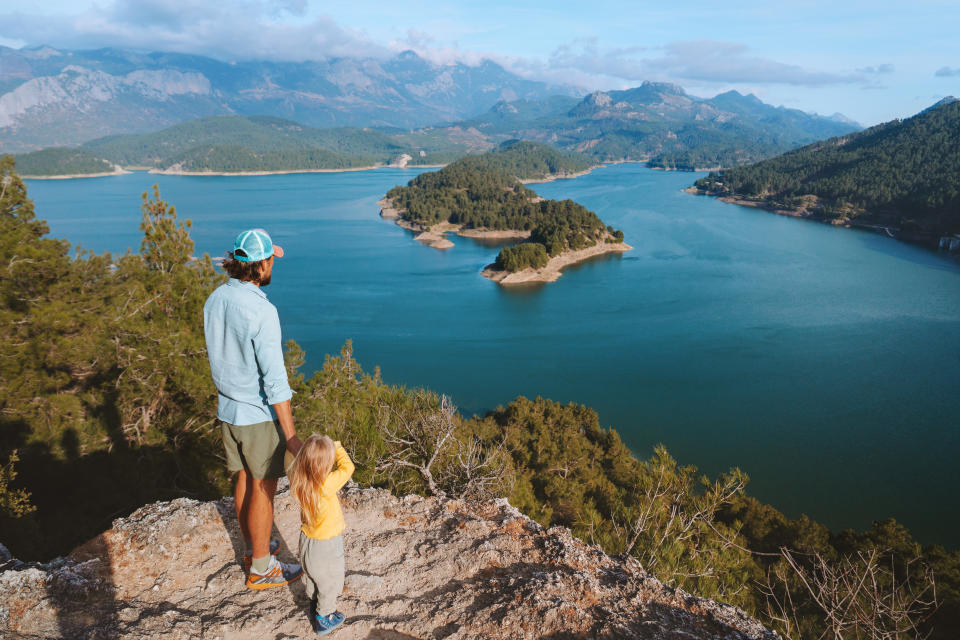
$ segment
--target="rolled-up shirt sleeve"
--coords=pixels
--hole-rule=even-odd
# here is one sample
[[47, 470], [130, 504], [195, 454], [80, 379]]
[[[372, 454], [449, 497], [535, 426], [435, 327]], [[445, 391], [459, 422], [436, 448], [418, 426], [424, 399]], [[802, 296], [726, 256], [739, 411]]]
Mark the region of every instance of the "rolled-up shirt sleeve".
[[263, 389], [267, 402], [271, 405], [286, 401], [292, 398], [293, 393], [289, 385], [283, 356], [281, 330], [279, 318], [276, 308], [270, 305], [265, 311], [259, 332], [252, 339], [255, 353], [262, 377]]

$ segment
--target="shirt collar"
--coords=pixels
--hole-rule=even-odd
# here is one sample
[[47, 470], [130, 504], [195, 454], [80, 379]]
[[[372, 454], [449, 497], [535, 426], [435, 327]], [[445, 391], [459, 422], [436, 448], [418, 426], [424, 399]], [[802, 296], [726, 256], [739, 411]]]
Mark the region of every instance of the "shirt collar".
[[265, 299], [267, 299], [267, 297], [260, 287], [250, 282], [238, 280], [234, 278], [230, 278], [227, 283], [230, 286], [237, 287], [244, 290], [248, 290]]

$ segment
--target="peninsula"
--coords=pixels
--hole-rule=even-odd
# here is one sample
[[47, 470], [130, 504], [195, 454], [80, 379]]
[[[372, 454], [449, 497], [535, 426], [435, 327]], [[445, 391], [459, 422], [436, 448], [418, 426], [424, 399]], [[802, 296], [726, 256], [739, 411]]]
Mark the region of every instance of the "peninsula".
[[623, 233], [605, 225], [593, 212], [570, 200], [558, 201], [543, 199], [521, 182], [579, 175], [591, 168], [589, 161], [575, 154], [565, 153], [540, 143], [510, 141], [496, 151], [464, 158], [436, 172], [420, 174], [405, 186], [393, 188], [380, 203], [380, 215], [415, 233], [415, 240], [437, 249], [448, 249], [454, 246], [446, 234], [477, 238], [517, 240], [517, 244], [502, 249], [495, 262], [484, 269], [483, 276], [504, 285], [557, 280], [564, 267], [601, 255], [628, 251], [631, 247], [623, 242]]
[[934, 247], [942, 246], [960, 233], [960, 194], [957, 190], [956, 177], [960, 168], [960, 100], [945, 99], [909, 119], [891, 121], [863, 131], [813, 144], [755, 164], [711, 173], [686, 190], [691, 193], [716, 196], [723, 201], [747, 206], [763, 208], [778, 214], [805, 218], [834, 225], [869, 230], [902, 240]]
[[59, 147], [47, 149], [20, 155], [16, 157], [17, 166], [21, 173], [22, 177], [32, 179], [66, 179], [86, 177], [101, 177], [118, 175], [129, 173], [125, 169], [86, 150]]

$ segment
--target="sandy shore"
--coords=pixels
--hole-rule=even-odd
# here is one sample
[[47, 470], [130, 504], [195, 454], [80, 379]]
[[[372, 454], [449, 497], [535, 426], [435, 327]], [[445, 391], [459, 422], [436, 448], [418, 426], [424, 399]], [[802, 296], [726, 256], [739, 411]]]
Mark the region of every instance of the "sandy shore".
[[226, 172], [202, 171], [186, 171], [171, 169], [149, 169], [149, 173], [156, 174], [186, 176], [256, 176], [310, 173], [340, 173], [385, 169], [441, 168], [447, 165], [442, 164], [430, 165], [414, 165], [408, 164], [404, 166], [393, 164], [377, 164], [367, 166], [331, 169], [302, 169], [267, 171], [248, 171]]
[[605, 165], [600, 164], [579, 172], [571, 173], [560, 173], [544, 178], [528, 179], [520, 180], [521, 184], [534, 184], [551, 182], [556, 180], [571, 179], [583, 176], [589, 174], [595, 169], [603, 167]]
[[131, 172], [118, 167], [114, 171], [108, 172], [77, 174], [49, 175], [22, 175], [21, 178], [35, 180], [58, 180], [63, 179], [92, 178], [107, 177], [121, 175], [130, 173]]
[[779, 215], [801, 218], [809, 218], [822, 221], [822, 219], [812, 213], [805, 210], [795, 210], [776, 208], [769, 206], [766, 202], [748, 200], [735, 196], [721, 196], [716, 199], [726, 203], [753, 208], [760, 208]]
[[513, 239], [522, 240], [530, 237], [530, 231], [508, 230], [465, 229], [461, 226], [445, 222], [426, 227], [418, 223], [409, 221], [403, 218], [403, 210], [395, 207], [394, 202], [385, 197], [376, 203], [381, 207], [380, 216], [385, 219], [391, 219], [399, 226], [417, 234], [414, 239], [430, 247], [443, 250], [453, 247], [454, 243], [447, 238], [447, 234], [455, 234], [462, 237], [481, 239], [509, 240]]
[[724, 168], [720, 166], [716, 166], [712, 167], [695, 167], [692, 169], [684, 169], [672, 167], [671, 168], [665, 167], [648, 167], [653, 170], [671, 172], [689, 172], [718, 171]]
[[770, 207], [766, 202], [762, 201], [749, 200], [738, 196], [720, 196], [715, 193], [691, 186], [682, 190], [683, 192], [695, 195], [713, 196], [718, 200], [726, 203], [753, 208], [759, 208], [780, 215], [798, 218], [809, 219], [839, 226], [849, 226], [841, 224], [830, 222], [811, 212], [804, 210], [794, 210]]
[[391, 168], [387, 165], [372, 165], [368, 166], [333, 169], [311, 169], [289, 170], [267, 171], [248, 171], [226, 172], [202, 171], [186, 171], [171, 169], [150, 169], [148, 173], [155, 174], [185, 176], [254, 176], [277, 175], [308, 173], [338, 173], [345, 172], [364, 171], [382, 168]]
[[513, 230], [495, 230], [473, 229], [464, 229], [458, 227], [454, 232], [461, 237], [484, 239], [509, 240], [512, 239], [522, 240], [530, 237], [531, 231]]
[[541, 269], [528, 268], [518, 272], [511, 272], [495, 269], [492, 264], [483, 270], [482, 275], [502, 285], [511, 285], [541, 282], [552, 282], [558, 279], [562, 274], [562, 269], [598, 256], [613, 253], [620, 253], [632, 250], [631, 246], [621, 242], [617, 243], [609, 243], [601, 241], [596, 245], [581, 250], [565, 252], [550, 259], [545, 267]]
[[649, 162], [650, 158], [646, 157], [647, 158], [633, 159], [628, 159], [612, 160], [604, 161], [603, 165], [633, 164], [645, 164]]
[[138, 166], [125, 169], [118, 167], [115, 171], [109, 172], [82, 174], [42, 175], [22, 175], [22, 179], [41, 180], [47, 180], [108, 177], [126, 174], [138, 171], [144, 171], [151, 174], [185, 176], [258, 176], [309, 173], [336, 173], [375, 170], [385, 168], [398, 169], [429, 168], [444, 168], [445, 164], [417, 165], [408, 164], [404, 166], [381, 164], [368, 166], [333, 169], [303, 169], [293, 170], [259, 171], [220, 172], [210, 171], [187, 171]]

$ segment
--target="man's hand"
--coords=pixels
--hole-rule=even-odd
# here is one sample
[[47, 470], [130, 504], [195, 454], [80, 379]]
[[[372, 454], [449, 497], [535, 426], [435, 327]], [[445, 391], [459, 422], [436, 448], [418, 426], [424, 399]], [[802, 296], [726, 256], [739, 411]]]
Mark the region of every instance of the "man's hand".
[[302, 443], [297, 435], [295, 435], [291, 438], [288, 438], [286, 442], [286, 446], [291, 455], [296, 456], [299, 451], [302, 447]]
[[295, 430], [292, 415], [291, 402], [288, 400], [283, 402], [272, 405], [276, 413], [278, 421], [286, 439], [286, 448], [292, 455], [296, 455], [302, 446], [302, 444]]

